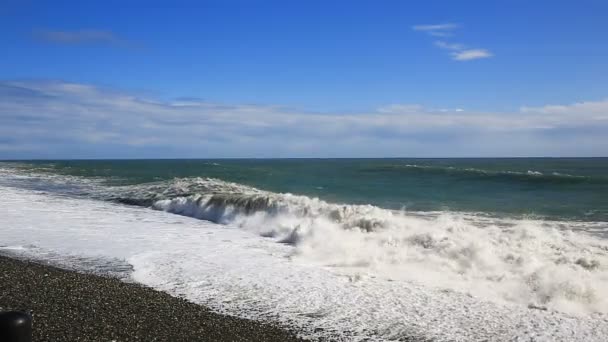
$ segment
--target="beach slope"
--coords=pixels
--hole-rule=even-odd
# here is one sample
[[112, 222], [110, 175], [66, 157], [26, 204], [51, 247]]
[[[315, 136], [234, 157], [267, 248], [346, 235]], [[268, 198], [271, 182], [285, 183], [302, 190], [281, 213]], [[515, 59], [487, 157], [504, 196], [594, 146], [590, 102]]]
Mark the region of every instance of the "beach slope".
[[295, 334], [264, 323], [214, 313], [204, 307], [137, 284], [123, 282], [117, 279], [68, 271], [45, 265], [0, 256], [0, 308], [32, 311], [34, 319], [34, 341], [41, 341], [286, 341], [299, 341]]

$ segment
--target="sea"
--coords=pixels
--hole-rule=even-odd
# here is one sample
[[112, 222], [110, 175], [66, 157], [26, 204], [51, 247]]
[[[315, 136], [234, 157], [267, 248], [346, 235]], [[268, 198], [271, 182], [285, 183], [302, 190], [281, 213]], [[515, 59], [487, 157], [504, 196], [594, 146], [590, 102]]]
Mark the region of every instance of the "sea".
[[344, 341], [607, 341], [608, 333], [608, 158], [488, 158], [480, 159], [298, 159], [80, 160], [0, 161], [0, 254], [46, 262], [68, 269], [117, 277], [128, 282], [137, 282], [208, 307], [218, 312], [276, 324], [299, 332], [303, 338]]

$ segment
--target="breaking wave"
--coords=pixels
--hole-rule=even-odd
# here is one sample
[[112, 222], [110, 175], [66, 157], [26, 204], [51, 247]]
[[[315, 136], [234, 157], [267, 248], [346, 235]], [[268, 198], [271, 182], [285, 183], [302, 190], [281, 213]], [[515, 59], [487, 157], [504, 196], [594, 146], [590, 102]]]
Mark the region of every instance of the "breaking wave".
[[[608, 313], [608, 240], [600, 236], [608, 231], [608, 223], [498, 218], [480, 214], [445, 212], [424, 213], [388, 210], [371, 205], [336, 204], [305, 196], [268, 192], [244, 185], [210, 178], [185, 178], [166, 181], [125, 186], [101, 186], [95, 183], [89, 184], [82, 190], [87, 197], [146, 207], [226, 225], [226, 229], [239, 228], [293, 246], [292, 260], [328, 268], [354, 282], [370, 278], [408, 281], [451, 291], [456, 291], [495, 302], [527, 306], [534, 309], [559, 311], [576, 314]], [[538, 175], [517, 175], [517, 177], [545, 177]], [[79, 180], [69, 179], [76, 185]]]
[[146, 205], [156, 209], [240, 228], [295, 246], [292, 258], [330, 268], [355, 280], [367, 277], [378, 277], [390, 280], [404, 280], [466, 293], [494, 301], [523, 304], [531, 308], [557, 310], [577, 314], [608, 311], [608, 244], [605, 240], [581, 231], [606, 231], [606, 223], [500, 219], [481, 215], [445, 212], [421, 214], [388, 210], [370, 205], [332, 204], [319, 199], [296, 195], [267, 192], [243, 185], [209, 178], [191, 178], [151, 184], [114, 188], [112, 193], [121, 195], [112, 199], [125, 203]]

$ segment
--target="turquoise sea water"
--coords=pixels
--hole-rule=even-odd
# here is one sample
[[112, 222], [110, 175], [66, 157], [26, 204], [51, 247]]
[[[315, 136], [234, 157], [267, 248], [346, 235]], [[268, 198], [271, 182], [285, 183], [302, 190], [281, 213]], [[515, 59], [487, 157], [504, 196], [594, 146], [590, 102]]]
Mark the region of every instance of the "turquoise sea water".
[[[107, 188], [149, 184], [156, 184], [156, 189], [162, 188], [162, 184], [177, 179], [187, 182], [198, 177], [218, 179], [276, 193], [290, 193], [319, 198], [331, 203], [350, 204], [368, 204], [389, 209], [404, 209], [414, 211], [451, 211], [480, 212], [492, 215], [527, 216], [543, 218], [590, 221], [608, 221], [608, 158], [527, 158], [523, 159], [279, 159], [261, 160], [257, 159], [239, 160], [235, 159], [213, 160], [133, 160], [33, 161], [1, 164], [27, 172], [51, 175], [76, 176], [80, 179], [92, 179]], [[232, 197], [238, 196], [238, 189], [230, 189]], [[138, 204], [121, 196], [124, 202]], [[189, 192], [196, 192], [197, 188], [190, 188]]]

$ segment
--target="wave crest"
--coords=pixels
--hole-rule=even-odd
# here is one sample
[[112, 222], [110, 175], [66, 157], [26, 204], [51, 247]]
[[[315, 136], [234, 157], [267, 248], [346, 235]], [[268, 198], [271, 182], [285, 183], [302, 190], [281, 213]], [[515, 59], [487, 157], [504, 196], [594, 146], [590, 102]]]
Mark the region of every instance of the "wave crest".
[[404, 172], [444, 174], [449, 175], [467, 177], [473, 177], [492, 180], [521, 181], [539, 183], [563, 183], [567, 184], [574, 183], [608, 183], [608, 178], [602, 177], [595, 177], [554, 172], [546, 173], [534, 170], [519, 171], [499, 170], [488, 170], [484, 169], [447, 166], [420, 165], [416, 164], [397, 164], [395, 165], [386, 165], [364, 170], [368, 172]]
[[220, 192], [211, 194], [198, 194], [158, 200], [152, 204], [153, 208], [177, 214], [190, 216], [248, 230], [280, 242], [294, 245], [293, 259], [302, 262], [316, 264], [327, 267], [352, 279], [379, 278], [410, 281], [468, 293], [488, 300], [523, 304], [533, 308], [553, 309], [576, 314], [595, 312], [608, 312], [608, 244], [605, 240], [570, 230], [576, 227], [572, 223], [526, 220], [495, 219], [471, 214], [441, 213], [426, 215], [388, 210], [369, 205], [347, 205], [333, 204], [314, 198], [289, 194], [277, 194], [246, 187], [245, 193]]
[[491, 301], [522, 304], [530, 307], [563, 311], [576, 314], [608, 313], [608, 241], [575, 229], [604, 233], [608, 230], [605, 222], [557, 222], [537, 220], [508, 220], [473, 214], [441, 212], [423, 214], [388, 210], [370, 205], [332, 204], [316, 198], [263, 191], [245, 185], [208, 178], [188, 178], [169, 181], [118, 187], [86, 187], [87, 194], [96, 198], [146, 206], [156, 209], [206, 220], [244, 229], [294, 246], [291, 257], [293, 261], [322, 266], [343, 275], [350, 281], [364, 281], [372, 278], [413, 282], [465, 293]]

